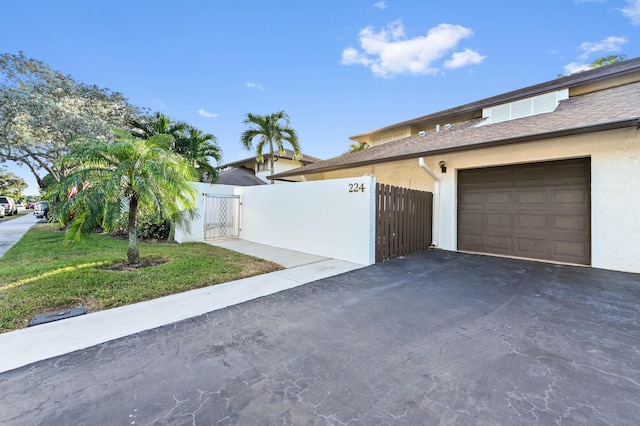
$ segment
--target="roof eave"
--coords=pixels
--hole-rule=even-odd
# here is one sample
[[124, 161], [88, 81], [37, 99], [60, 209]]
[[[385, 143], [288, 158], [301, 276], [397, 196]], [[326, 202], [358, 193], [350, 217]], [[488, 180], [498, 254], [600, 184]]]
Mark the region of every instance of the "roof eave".
[[321, 173], [355, 167], [360, 167], [395, 161], [400, 161], [425, 156], [429, 156], [487, 148], [536, 141], [546, 139], [558, 138], [618, 129], [633, 127], [640, 129], [640, 118], [634, 118], [574, 128], [559, 130], [503, 139], [481, 142], [460, 146], [414, 152], [414, 153], [388, 157], [366, 161], [338, 165], [298, 172], [296, 173], [298, 169], [274, 175], [274, 178], [278, 178]]

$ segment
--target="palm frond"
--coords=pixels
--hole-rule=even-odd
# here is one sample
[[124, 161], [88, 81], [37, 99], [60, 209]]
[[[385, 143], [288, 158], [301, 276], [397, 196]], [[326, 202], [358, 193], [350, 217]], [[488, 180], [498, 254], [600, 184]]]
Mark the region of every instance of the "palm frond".
[[269, 151], [270, 158], [273, 158], [275, 148], [280, 155], [285, 155], [285, 142], [291, 146], [294, 153], [293, 158], [296, 160], [302, 157], [298, 135], [294, 129], [290, 127], [290, 118], [286, 112], [281, 110], [266, 116], [247, 113], [242, 123], [250, 127], [242, 133], [240, 140], [242, 146], [247, 150], [253, 150], [253, 144], [255, 137], [261, 137], [255, 147], [256, 157], [256, 161], [260, 163], [264, 163], [264, 156], [265, 146]]
[[[95, 141], [90, 148], [72, 150], [64, 160], [75, 165], [74, 170], [58, 183], [50, 188], [48, 195], [50, 200], [54, 201], [52, 212], [60, 222], [67, 225], [68, 241], [77, 240], [83, 234], [92, 232], [98, 225], [108, 231], [115, 228], [133, 200], [139, 201], [138, 210], [154, 212], [167, 219], [177, 218], [181, 213], [181, 207], [191, 212], [195, 207], [196, 190], [188, 183], [194, 176], [192, 164], [188, 160], [172, 151], [168, 143], [174, 138], [169, 135], [156, 135], [144, 140], [137, 139], [124, 131], [114, 130], [115, 140], [109, 142]], [[88, 186], [69, 197], [69, 189], [88, 181]]]

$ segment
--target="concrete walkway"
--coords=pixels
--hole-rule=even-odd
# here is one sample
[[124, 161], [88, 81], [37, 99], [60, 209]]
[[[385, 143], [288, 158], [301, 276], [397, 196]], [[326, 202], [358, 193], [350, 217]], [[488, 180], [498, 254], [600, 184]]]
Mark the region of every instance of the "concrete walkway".
[[[262, 258], [286, 266], [284, 270], [169, 296], [36, 326], [0, 334], [0, 366], [0, 373], [21, 367], [36, 362], [90, 347], [101, 343], [165, 325], [278, 292], [321, 279], [364, 267], [354, 263], [321, 257], [299, 252], [266, 246], [241, 240], [229, 240], [214, 244], [236, 251]], [[14, 232], [19, 232], [21, 226], [33, 225], [30, 218], [19, 218], [11, 222], [19, 221]], [[3, 229], [8, 223], [0, 226], [0, 234], [4, 234]]]
[[23, 216], [8, 220], [5, 218], [0, 220], [0, 258], [23, 237], [26, 232], [35, 224], [44, 220], [35, 217], [33, 214], [27, 214]]

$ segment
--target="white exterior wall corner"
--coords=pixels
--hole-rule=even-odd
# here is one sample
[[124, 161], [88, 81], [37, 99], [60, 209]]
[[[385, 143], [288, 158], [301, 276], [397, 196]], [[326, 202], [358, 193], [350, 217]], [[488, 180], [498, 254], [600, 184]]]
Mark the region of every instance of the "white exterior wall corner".
[[[241, 222], [240, 238], [259, 243], [342, 260], [364, 265], [375, 264], [375, 177], [371, 176], [354, 178], [250, 187], [237, 187], [234, 192], [242, 197]], [[364, 192], [348, 192], [356, 186], [362, 185]]]
[[191, 184], [196, 190], [196, 212], [197, 214], [194, 220], [190, 221], [190, 231], [189, 233], [185, 227], [176, 227], [174, 238], [176, 242], [180, 243], [189, 242], [204, 242], [204, 236], [205, 204], [205, 194], [210, 194], [214, 193], [219, 194], [233, 195], [234, 193], [235, 186], [204, 183], [198, 182], [194, 182]]
[[629, 128], [576, 136], [447, 154], [428, 158], [431, 164], [437, 164], [441, 160], [446, 161], [447, 173], [441, 174], [440, 199], [440, 236], [439, 247], [446, 250], [457, 251], [457, 170], [463, 169], [587, 157], [591, 157], [591, 246], [593, 267], [635, 273], [640, 273], [640, 221], [638, 217], [640, 210], [640, 130]]

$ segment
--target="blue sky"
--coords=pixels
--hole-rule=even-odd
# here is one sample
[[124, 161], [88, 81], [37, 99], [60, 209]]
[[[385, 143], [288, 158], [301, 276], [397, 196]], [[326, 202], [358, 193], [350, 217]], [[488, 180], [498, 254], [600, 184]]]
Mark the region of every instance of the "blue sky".
[[[326, 159], [347, 151], [353, 135], [556, 78], [558, 74], [571, 72], [602, 56], [625, 53], [629, 59], [640, 56], [640, 0], [605, 0], [467, 1], [435, 2], [415, 0], [327, 0], [320, 2], [285, 0], [262, 1], [68, 0], [4, 1], [0, 40], [0, 51], [12, 54], [21, 51], [80, 81], [120, 92], [135, 105], [162, 112], [176, 120], [184, 121], [218, 137], [225, 163], [251, 156], [239, 146], [245, 113], [267, 114], [283, 109], [291, 116], [291, 124], [298, 132], [304, 153]], [[35, 182], [26, 169], [10, 165], [10, 170], [26, 179], [30, 186], [26, 193], [37, 193]]]

